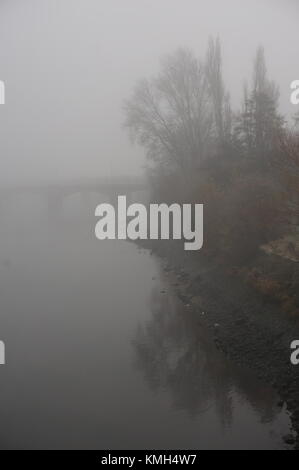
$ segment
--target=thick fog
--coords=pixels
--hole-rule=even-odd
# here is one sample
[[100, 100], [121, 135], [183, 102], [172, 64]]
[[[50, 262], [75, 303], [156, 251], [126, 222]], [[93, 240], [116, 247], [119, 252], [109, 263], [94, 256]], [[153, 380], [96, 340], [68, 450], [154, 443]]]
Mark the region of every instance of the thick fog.
[[250, 81], [253, 58], [257, 45], [264, 44], [269, 75], [278, 82], [281, 90], [281, 110], [289, 115], [293, 110], [289, 102], [289, 83], [298, 77], [296, 46], [299, 42], [298, 18], [299, 8], [297, 1], [253, 0], [209, 0], [166, 0], [160, 1], [130, 0], [0, 0], [0, 78], [6, 84], [6, 105], [0, 108], [0, 150], [1, 166], [0, 179], [2, 183], [60, 180], [100, 175], [141, 173], [145, 162], [142, 150], [132, 146], [123, 128], [122, 103], [130, 94], [137, 79], [152, 75], [157, 71], [160, 58], [180, 46], [190, 47], [198, 55], [204, 55], [209, 35], [219, 35], [222, 41], [224, 73], [234, 106], [238, 106], [244, 80]]
[[[299, 0], [0, 0], [0, 405], [0, 449], [97, 449], [97, 463], [106, 464], [114, 452], [148, 463], [191, 463], [200, 449], [299, 449], [299, 104], [291, 104], [291, 83], [299, 79]], [[290, 123], [298, 111], [298, 129]], [[144, 460], [133, 449], [143, 450]], [[294, 96], [299, 98], [297, 83]]]

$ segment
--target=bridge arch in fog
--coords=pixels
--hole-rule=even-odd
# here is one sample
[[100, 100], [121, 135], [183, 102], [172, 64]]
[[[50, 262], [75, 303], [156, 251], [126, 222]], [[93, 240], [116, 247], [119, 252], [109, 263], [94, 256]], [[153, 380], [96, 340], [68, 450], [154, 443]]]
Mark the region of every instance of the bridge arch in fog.
[[64, 202], [67, 198], [77, 194], [84, 196], [85, 195], [97, 193], [106, 199], [110, 204], [116, 204], [118, 195], [125, 195], [128, 201], [132, 201], [134, 194], [146, 191], [148, 188], [146, 180], [141, 178], [123, 177], [112, 177], [110, 178], [105, 178], [83, 179], [70, 181], [35, 185], [24, 185], [5, 187], [0, 188], [0, 205], [5, 205], [6, 201], [27, 195], [32, 196], [37, 196], [44, 200], [47, 207], [47, 210], [50, 215], [58, 215], [62, 210]]

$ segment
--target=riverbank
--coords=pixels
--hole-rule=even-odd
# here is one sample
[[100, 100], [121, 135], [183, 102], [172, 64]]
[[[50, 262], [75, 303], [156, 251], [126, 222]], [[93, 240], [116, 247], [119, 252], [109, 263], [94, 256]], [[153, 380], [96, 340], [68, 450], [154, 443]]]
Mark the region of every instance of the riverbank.
[[294, 339], [299, 339], [299, 317], [296, 313], [298, 285], [298, 264], [294, 265], [291, 261], [279, 258], [261, 251], [255, 259], [245, 267], [230, 267], [204, 255], [184, 252], [177, 242], [151, 242], [140, 244], [144, 248], [151, 250], [152, 254], [160, 258], [163, 269], [181, 301], [198, 314], [199, 322], [208, 328], [218, 348], [237, 364], [252, 369], [257, 376], [272, 385], [282, 399], [277, 404], [278, 408], [285, 406], [291, 415], [294, 432], [293, 436], [286, 436], [286, 442], [298, 449], [299, 445], [299, 366], [292, 365], [290, 361], [291, 350], [290, 345]]

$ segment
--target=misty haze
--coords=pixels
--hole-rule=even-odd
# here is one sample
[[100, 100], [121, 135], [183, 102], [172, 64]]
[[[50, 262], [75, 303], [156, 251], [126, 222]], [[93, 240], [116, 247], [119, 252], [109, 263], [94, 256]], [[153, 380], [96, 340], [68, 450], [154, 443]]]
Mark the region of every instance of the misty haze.
[[[291, 97], [293, 81], [299, 80], [299, 70], [294, 51], [299, 40], [297, 0], [151, 1], [142, 0], [0, 0], [0, 390], [0, 450], [31, 449], [98, 449], [105, 451], [160, 449], [188, 450], [243, 449], [298, 449], [299, 439], [299, 105]], [[123, 212], [117, 205], [125, 201]]]

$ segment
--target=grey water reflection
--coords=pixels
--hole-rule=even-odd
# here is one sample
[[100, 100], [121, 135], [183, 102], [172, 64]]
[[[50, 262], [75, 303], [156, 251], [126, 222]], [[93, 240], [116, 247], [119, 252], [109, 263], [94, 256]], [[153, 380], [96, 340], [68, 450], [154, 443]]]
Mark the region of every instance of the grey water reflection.
[[0, 229], [0, 339], [6, 343], [6, 365], [0, 367], [0, 448], [6, 449], [145, 449], [284, 448], [282, 436], [289, 432], [290, 422], [288, 415], [276, 406], [278, 399], [273, 391], [254, 379], [247, 371], [240, 371], [231, 366], [214, 347], [209, 335], [199, 324], [199, 316], [181, 305], [160, 271], [160, 261], [132, 243], [124, 241], [98, 241], [94, 235], [94, 208], [100, 199], [96, 193], [87, 198], [77, 195], [66, 199], [58, 217], [53, 218], [40, 198], [18, 197], [3, 207]]
[[[278, 406], [278, 396], [271, 388], [255, 378], [251, 372], [232, 365], [215, 346], [210, 334], [200, 322], [200, 314], [179, 301], [168, 285], [167, 293], [157, 285], [151, 291], [151, 319], [139, 325], [133, 342], [136, 354], [136, 366], [142, 372], [147, 383], [154, 392], [165, 391], [171, 400], [173, 409], [177, 412], [186, 412], [192, 420], [198, 422], [198, 436], [202, 437], [197, 441], [199, 448], [220, 448], [224, 447], [255, 448], [266, 446], [283, 447], [281, 440], [283, 430], [288, 431], [289, 418]], [[270, 441], [259, 435], [260, 429], [264, 427]], [[201, 420], [205, 422], [204, 427], [207, 432], [202, 434]], [[210, 437], [214, 440], [211, 444]]]

